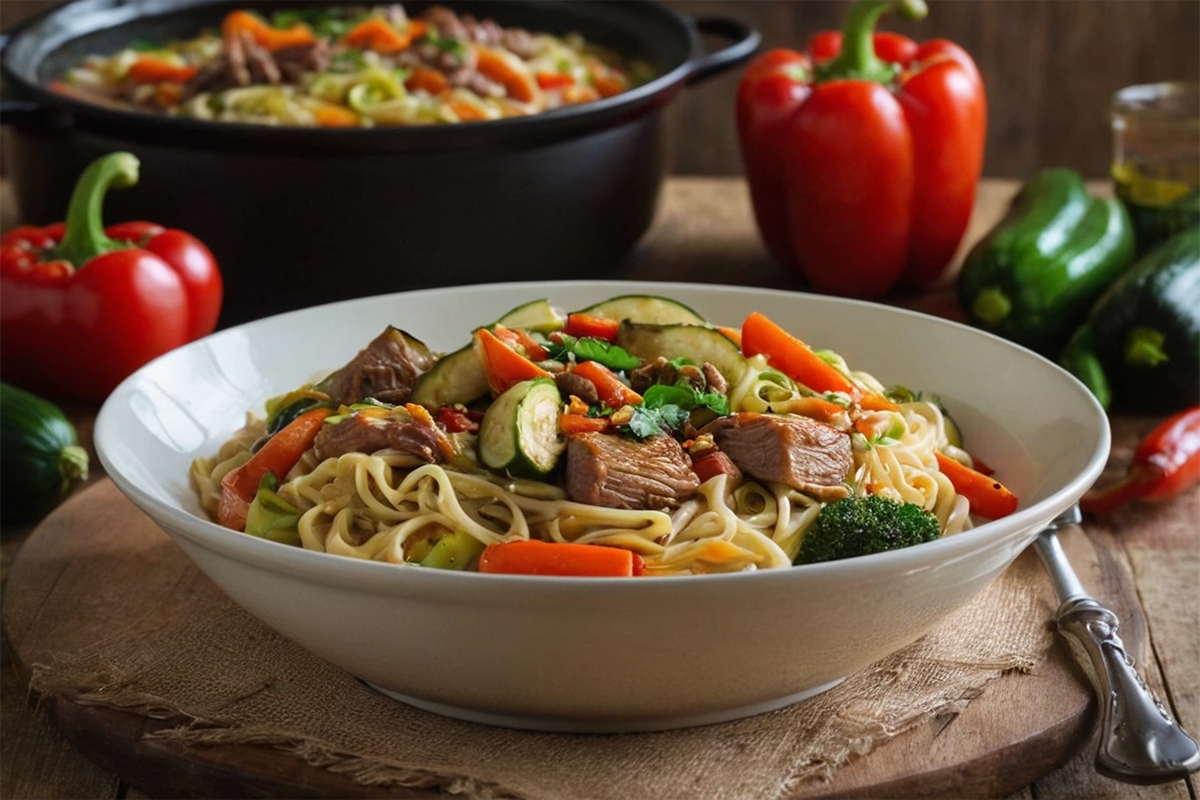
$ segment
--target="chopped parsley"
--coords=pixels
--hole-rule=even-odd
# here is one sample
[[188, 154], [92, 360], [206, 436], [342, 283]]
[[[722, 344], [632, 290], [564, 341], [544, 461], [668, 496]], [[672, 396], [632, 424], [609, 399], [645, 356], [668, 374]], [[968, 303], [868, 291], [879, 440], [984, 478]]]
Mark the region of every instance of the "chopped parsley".
[[702, 392], [683, 382], [671, 386], [658, 384], [647, 388], [641, 405], [632, 407], [632, 416], [626, 427], [631, 434], [640, 439], [680, 430], [689, 417], [692, 409], [705, 408], [720, 416], [730, 413], [727, 398], [718, 392]]

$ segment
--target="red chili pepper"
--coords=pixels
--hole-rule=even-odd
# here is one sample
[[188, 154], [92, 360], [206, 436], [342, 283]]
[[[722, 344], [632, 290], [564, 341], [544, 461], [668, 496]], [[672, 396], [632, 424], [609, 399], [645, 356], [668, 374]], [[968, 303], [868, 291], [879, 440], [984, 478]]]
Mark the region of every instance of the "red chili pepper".
[[1082, 510], [1095, 514], [1107, 514], [1134, 500], [1164, 500], [1174, 497], [1200, 483], [1200, 406], [1183, 410], [1163, 421], [1140, 442], [1135, 451], [1128, 474], [1118, 483], [1104, 490], [1094, 490], [1087, 493], [1080, 502]]
[[21, 226], [0, 237], [0, 367], [4, 380], [48, 395], [101, 401], [122, 379], [153, 358], [212, 331], [217, 323], [224, 286], [213, 256], [203, 244], [189, 234], [146, 222], [128, 222], [103, 229], [101, 213], [106, 190], [131, 186], [137, 182], [139, 162], [131, 153], [115, 152], [97, 160], [79, 178], [64, 222], [40, 228]]
[[964, 50], [943, 39], [918, 44], [896, 34], [872, 34], [881, 13], [895, 9], [914, 19], [926, 15], [924, 0], [860, 0], [850, 11], [842, 36], [824, 32], [813, 39], [811, 57], [787, 50], [772, 50], [754, 61], [743, 75], [737, 102], [739, 136], [757, 222], [766, 247], [775, 259], [800, 271], [820, 291], [863, 297], [879, 296], [899, 284], [917, 287], [936, 281], [950, 262], [967, 227], [982, 165], [986, 125], [986, 101], [980, 73]]

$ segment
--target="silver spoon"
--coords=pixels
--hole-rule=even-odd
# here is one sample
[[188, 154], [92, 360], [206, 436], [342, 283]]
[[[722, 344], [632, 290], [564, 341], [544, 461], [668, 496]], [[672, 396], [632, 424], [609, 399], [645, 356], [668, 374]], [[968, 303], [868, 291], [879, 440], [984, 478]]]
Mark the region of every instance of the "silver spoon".
[[1135, 784], [1158, 784], [1182, 779], [1200, 767], [1200, 751], [1195, 740], [1181, 729], [1168, 710], [1149, 689], [1127, 653], [1117, 631], [1120, 622], [1113, 612], [1087, 594], [1070, 564], [1055, 532], [1069, 525], [1079, 525], [1082, 519], [1078, 506], [1072, 506], [1040, 532], [1034, 545], [1051, 578], [1061, 603], [1056, 616], [1057, 628], [1067, 639], [1076, 657], [1090, 677], [1097, 692], [1101, 714], [1099, 744], [1095, 761], [1098, 772], [1112, 779]]

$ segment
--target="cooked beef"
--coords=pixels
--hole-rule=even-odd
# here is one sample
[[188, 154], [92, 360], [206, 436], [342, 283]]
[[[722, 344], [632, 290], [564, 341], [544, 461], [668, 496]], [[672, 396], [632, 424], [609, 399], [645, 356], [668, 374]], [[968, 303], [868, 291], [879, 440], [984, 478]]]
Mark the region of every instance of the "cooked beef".
[[702, 368], [702, 372], [705, 378], [708, 390], [717, 392], [723, 395], [728, 395], [729, 389], [729, 385], [727, 380], [715, 366], [709, 362], [705, 362]]
[[310, 44], [284, 48], [277, 51], [273, 54], [275, 61], [287, 82], [293, 84], [298, 84], [305, 73], [322, 72], [328, 68], [331, 60], [331, 51], [328, 41], [324, 39], [319, 39]]
[[[279, 51], [279, 56], [287, 55], [287, 70], [283, 69], [270, 52], [256, 43], [248, 32], [243, 31], [236, 35], [225, 37], [221, 50], [215, 58], [198, 72], [186, 85], [181, 100], [187, 100], [203, 92], [218, 92], [233, 88], [265, 83], [273, 85], [280, 84], [286, 74], [289, 81], [296, 82], [304, 70], [296, 71], [297, 65], [313, 64], [312, 70], [323, 69], [328, 63], [328, 45], [322, 42], [315, 45]], [[320, 61], [316, 51], [324, 47], [324, 62]], [[299, 51], [306, 50], [314, 52], [303, 54], [289, 54], [289, 50]]]
[[466, 40], [470, 37], [467, 27], [454, 11], [444, 6], [434, 5], [427, 9], [424, 14], [424, 20], [434, 27], [439, 35], [444, 38], [460, 40]]
[[493, 19], [478, 20], [472, 15], [466, 14], [459, 18], [468, 39], [473, 42], [493, 47], [500, 45], [505, 31]]
[[565, 397], [575, 396], [589, 405], [597, 404], [599, 400], [597, 389], [591, 381], [571, 371], [563, 371], [554, 374], [554, 380], [561, 394]]
[[354, 452], [371, 454], [384, 449], [395, 450], [409, 454], [426, 463], [440, 463], [453, 457], [454, 448], [446, 434], [437, 426], [398, 411], [392, 415], [380, 417], [354, 414], [337, 423], [324, 425], [317, 436], [314, 445], [316, 458], [323, 459]]
[[850, 436], [828, 425], [805, 417], [769, 414], [737, 413], [714, 421], [704, 429], [742, 471], [760, 480], [782, 483], [828, 502], [848, 496], [849, 491], [845, 483], [853, 467], [853, 461]]
[[417, 378], [433, 366], [434, 360], [427, 348], [417, 340], [390, 326], [345, 366], [325, 379], [319, 386], [335, 401], [347, 405], [358, 402], [365, 398], [373, 398], [385, 403], [398, 404], [406, 401]]
[[689, 459], [675, 439], [665, 436], [655, 436], [641, 442], [606, 433], [586, 433], [570, 439], [567, 450], [566, 489], [570, 500], [612, 508], [669, 510], [675, 508], [698, 488], [700, 481], [692, 469]]
[[521, 28], [509, 28], [503, 30], [501, 44], [520, 58], [526, 60], [531, 59], [538, 54], [533, 35], [528, 31]]

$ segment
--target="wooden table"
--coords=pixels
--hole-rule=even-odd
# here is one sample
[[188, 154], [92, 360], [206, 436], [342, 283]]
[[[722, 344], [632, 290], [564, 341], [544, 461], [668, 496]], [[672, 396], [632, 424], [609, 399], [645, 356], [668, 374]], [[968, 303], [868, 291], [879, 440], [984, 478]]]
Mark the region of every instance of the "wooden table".
[[[1183, 726], [1194, 733], [1200, 731], [1200, 648], [1200, 488], [1167, 505], [1131, 509], [1115, 518], [1116, 527], [1090, 526], [1092, 543], [1109, 553], [1136, 588], [1149, 631], [1154, 659], [1141, 665], [1149, 684], [1169, 703]], [[799, 280], [774, 265], [765, 255], [755, 231], [744, 181], [724, 178], [674, 178], [668, 183], [659, 216], [649, 235], [613, 277], [653, 280], [680, 280], [800, 289]], [[142, 793], [91, 763], [67, 743], [50, 722], [28, 701], [26, 687], [12, 667], [7, 641], [0, 645], [0, 748], [0, 798], [144, 797]], [[1012, 797], [1027, 798], [1147, 798], [1151, 800], [1183, 800], [1197, 797], [1192, 781], [1156, 787], [1136, 787], [1100, 778], [1093, 770], [1094, 741], [1078, 756]], [[967, 241], [974, 241], [998, 218], [1017, 187], [1013, 182], [984, 181]], [[1115, 447], [1111, 466], [1119, 471], [1128, 460], [1134, 442], [1157, 421], [1151, 418], [1117, 417], [1113, 419]], [[955, 313], [949, 278], [935, 292], [892, 298], [896, 303], [936, 313]], [[7, 579], [10, 565], [34, 526], [5, 526], [0, 533], [0, 583]], [[64, 405], [90, 447], [92, 408]], [[8, 186], [0, 186], [0, 227], [6, 228], [15, 222]], [[101, 475], [93, 452], [92, 483]]]

